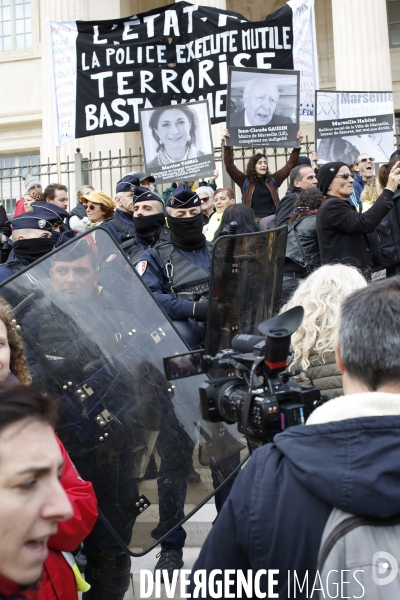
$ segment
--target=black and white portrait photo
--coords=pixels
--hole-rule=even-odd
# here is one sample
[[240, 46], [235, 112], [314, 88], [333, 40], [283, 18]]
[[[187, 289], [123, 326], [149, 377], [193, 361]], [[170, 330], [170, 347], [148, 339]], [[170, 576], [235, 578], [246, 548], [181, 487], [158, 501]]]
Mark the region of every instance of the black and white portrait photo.
[[341, 160], [349, 164], [353, 163], [360, 154], [368, 154], [377, 163], [383, 163], [388, 161], [394, 149], [393, 95], [391, 91], [383, 92], [352, 92], [328, 91], [316, 91], [316, 127], [315, 136], [319, 165], [327, 162]]
[[215, 167], [214, 162], [210, 120], [207, 100], [198, 102], [140, 110], [141, 129], [144, 151], [146, 172], [151, 173], [157, 182], [180, 180], [187, 178], [194, 179], [212, 174]]
[[299, 73], [295, 71], [248, 69], [232, 67], [229, 69], [227, 127], [231, 135], [229, 143], [233, 145], [245, 145], [258, 146], [262, 145], [279, 146], [288, 146], [295, 142], [297, 132], [299, 128]]

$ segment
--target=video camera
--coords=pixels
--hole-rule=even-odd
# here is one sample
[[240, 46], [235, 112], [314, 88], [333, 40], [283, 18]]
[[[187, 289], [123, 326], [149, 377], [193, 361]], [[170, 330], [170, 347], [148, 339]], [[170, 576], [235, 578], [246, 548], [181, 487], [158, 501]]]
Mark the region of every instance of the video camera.
[[223, 350], [214, 357], [206, 355], [202, 351], [164, 358], [164, 368], [167, 379], [177, 379], [220, 369], [230, 372], [228, 376], [210, 379], [200, 386], [200, 395], [202, 418], [212, 422], [238, 423], [238, 430], [245, 435], [251, 449], [272, 441], [273, 437], [290, 426], [304, 424], [311, 412], [327, 400], [316, 388], [310, 385], [302, 385], [288, 379], [300, 373], [286, 371], [290, 347], [291, 336], [300, 325], [304, 314], [303, 308], [299, 306], [259, 324], [259, 330], [264, 336], [239, 334], [232, 339], [232, 349]]

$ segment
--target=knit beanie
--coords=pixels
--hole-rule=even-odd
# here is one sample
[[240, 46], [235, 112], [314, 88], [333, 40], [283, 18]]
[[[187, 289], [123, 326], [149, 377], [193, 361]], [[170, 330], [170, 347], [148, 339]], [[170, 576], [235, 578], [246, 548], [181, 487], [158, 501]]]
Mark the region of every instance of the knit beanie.
[[317, 177], [318, 181], [318, 187], [323, 194], [326, 195], [328, 188], [342, 166], [349, 166], [343, 162], [338, 161], [336, 162], [329, 162], [325, 164], [319, 169]]
[[25, 190], [26, 194], [33, 186], [38, 185], [42, 186], [39, 178], [38, 175], [30, 174], [28, 174], [24, 180]]

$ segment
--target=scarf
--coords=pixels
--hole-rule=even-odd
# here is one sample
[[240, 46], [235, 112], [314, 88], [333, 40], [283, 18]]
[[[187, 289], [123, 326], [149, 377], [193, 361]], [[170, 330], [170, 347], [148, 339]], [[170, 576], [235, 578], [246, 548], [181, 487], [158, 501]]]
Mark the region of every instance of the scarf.
[[22, 587], [0, 575], [0, 600], [39, 600], [39, 582], [30, 586], [24, 586]]

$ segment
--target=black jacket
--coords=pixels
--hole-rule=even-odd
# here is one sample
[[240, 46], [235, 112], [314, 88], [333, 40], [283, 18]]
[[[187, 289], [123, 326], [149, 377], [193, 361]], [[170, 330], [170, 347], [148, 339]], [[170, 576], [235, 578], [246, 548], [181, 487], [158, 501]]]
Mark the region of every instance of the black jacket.
[[[321, 265], [316, 223], [316, 214], [303, 217], [294, 224], [289, 225], [286, 249], [286, 258], [305, 268], [305, 272], [307, 272], [306, 261], [308, 268], [308, 272], [317, 268]], [[294, 228], [298, 236], [305, 257], [305, 261], [299, 248], [294, 231]]]
[[300, 194], [303, 190], [297, 187], [289, 187], [284, 197], [280, 201], [277, 207], [276, 212], [276, 228], [288, 224], [289, 219], [292, 215], [294, 210], [294, 204]]
[[361, 214], [346, 201], [334, 196], [327, 196], [317, 213], [316, 223], [322, 264], [338, 263], [349, 264], [365, 270], [372, 266], [372, 257], [367, 234], [373, 232], [385, 216], [393, 207], [393, 192], [385, 189], [372, 208]]
[[[316, 575], [317, 559], [323, 530], [333, 506], [352, 514], [382, 518], [400, 514], [400, 462], [397, 457], [400, 447], [400, 416], [371, 416], [305, 426], [290, 427], [283, 433], [275, 436], [274, 443], [258, 448], [236, 479], [230, 494], [202, 548], [200, 555], [192, 570], [191, 579], [196, 570], [230, 569], [256, 572], [262, 569], [276, 569], [279, 584], [273, 589], [282, 598], [311, 598], [306, 592], [293, 594], [293, 573], [296, 569], [299, 582], [303, 581], [308, 570], [309, 592]], [[261, 576], [261, 591], [267, 592], [266, 576]], [[288, 571], [290, 570], [292, 594], [288, 595]]]

